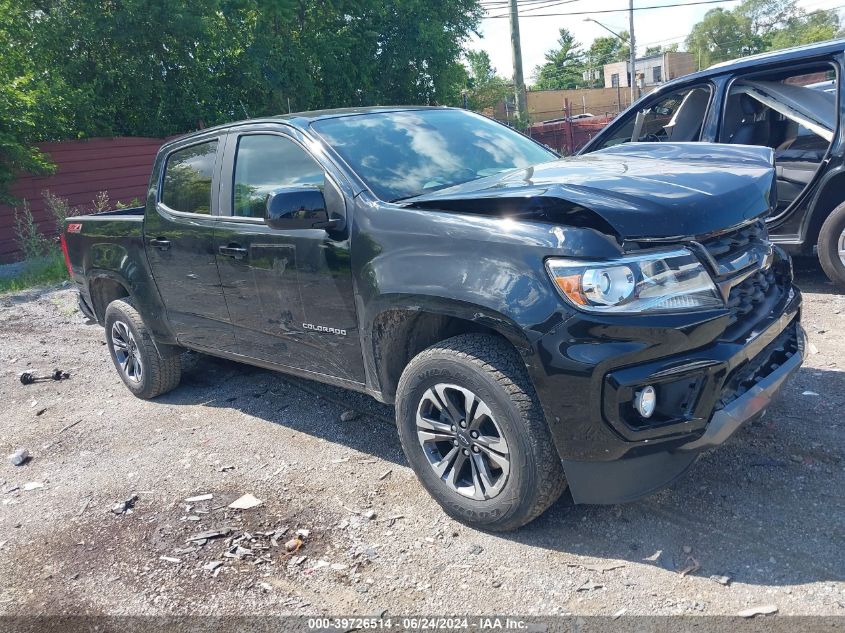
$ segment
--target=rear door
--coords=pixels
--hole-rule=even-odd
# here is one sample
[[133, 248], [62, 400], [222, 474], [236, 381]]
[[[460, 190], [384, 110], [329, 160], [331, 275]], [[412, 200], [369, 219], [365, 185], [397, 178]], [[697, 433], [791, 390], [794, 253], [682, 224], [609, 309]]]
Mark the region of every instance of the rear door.
[[152, 273], [166, 309], [169, 322], [179, 342], [191, 346], [232, 351], [234, 347], [234, 337], [217, 267], [215, 246], [213, 242], [214, 227], [217, 221], [217, 196], [224, 135], [203, 137], [176, 146], [159, 159], [163, 163], [153, 171], [159, 176], [149, 201], [144, 223], [145, 246]]
[[269, 192], [284, 187], [317, 186], [336, 204], [346, 205], [337, 181], [306, 148], [294, 131], [287, 133], [275, 127], [231, 133], [227, 141], [220, 195], [221, 216], [215, 235], [218, 265], [239, 354], [277, 365], [363, 384], [363, 362], [354, 303], [348, 230], [332, 231], [309, 228], [272, 229], [264, 223], [265, 201]]

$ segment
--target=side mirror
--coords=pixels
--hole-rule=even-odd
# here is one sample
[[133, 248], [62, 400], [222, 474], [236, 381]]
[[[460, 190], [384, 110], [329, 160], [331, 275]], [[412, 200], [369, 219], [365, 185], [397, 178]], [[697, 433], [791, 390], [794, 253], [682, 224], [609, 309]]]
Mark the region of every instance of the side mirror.
[[337, 227], [339, 221], [330, 219], [324, 196], [321, 190], [315, 187], [292, 187], [279, 189], [270, 193], [266, 199], [265, 218], [266, 225], [275, 229], [320, 229], [331, 230]]

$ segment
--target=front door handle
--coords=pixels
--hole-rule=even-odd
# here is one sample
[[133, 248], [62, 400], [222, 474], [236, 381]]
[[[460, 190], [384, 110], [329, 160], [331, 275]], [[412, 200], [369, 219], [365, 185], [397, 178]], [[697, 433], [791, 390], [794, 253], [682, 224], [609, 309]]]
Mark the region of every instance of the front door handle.
[[153, 247], [160, 250], [164, 251], [169, 249], [171, 245], [170, 241], [166, 239], [162, 238], [155, 238], [149, 240], [149, 244]]
[[236, 244], [231, 244], [227, 246], [219, 246], [219, 253], [224, 256], [231, 257], [234, 259], [240, 260], [245, 258], [247, 254], [247, 249], [241, 247]]

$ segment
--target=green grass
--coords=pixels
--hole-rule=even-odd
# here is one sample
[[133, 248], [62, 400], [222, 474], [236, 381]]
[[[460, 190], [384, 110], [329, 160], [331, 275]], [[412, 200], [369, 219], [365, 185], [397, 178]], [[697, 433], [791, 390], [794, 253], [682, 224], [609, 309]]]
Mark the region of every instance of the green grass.
[[68, 279], [67, 273], [62, 252], [57, 249], [46, 256], [29, 261], [21, 272], [14, 277], [0, 278], [0, 292], [18, 291], [37, 286], [51, 285], [56, 284]]

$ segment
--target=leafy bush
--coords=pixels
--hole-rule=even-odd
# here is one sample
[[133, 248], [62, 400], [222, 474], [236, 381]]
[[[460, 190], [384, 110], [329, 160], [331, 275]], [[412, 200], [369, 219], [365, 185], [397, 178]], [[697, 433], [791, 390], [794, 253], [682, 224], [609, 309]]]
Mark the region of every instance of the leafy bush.
[[51, 245], [50, 240], [39, 231], [34, 219], [28, 202], [24, 199], [22, 206], [14, 208], [14, 228], [17, 242], [26, 260], [29, 260], [41, 257], [48, 253]]

